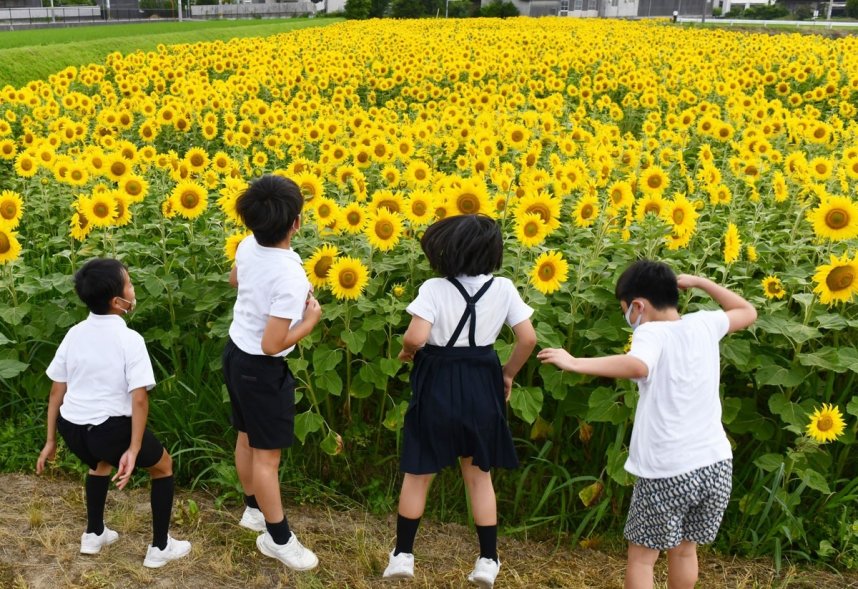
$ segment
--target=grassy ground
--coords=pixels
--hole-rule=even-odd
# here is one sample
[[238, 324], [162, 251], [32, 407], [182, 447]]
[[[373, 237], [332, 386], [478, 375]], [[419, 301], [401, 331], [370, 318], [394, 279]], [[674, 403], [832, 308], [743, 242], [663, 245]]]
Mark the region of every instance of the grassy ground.
[[118, 50], [124, 53], [154, 50], [158, 44], [194, 43], [202, 41], [225, 40], [238, 37], [266, 36], [306, 27], [323, 26], [341, 20], [332, 18], [292, 19], [270, 20], [203, 21], [112, 25], [60, 29], [0, 32], [0, 87], [9, 84], [19, 87], [34, 79], [44, 79], [49, 75], [70, 65], [78, 65], [102, 61], [111, 52]]
[[[367, 589], [373, 587], [457, 588], [467, 586], [466, 576], [473, 564], [476, 546], [474, 534], [464, 526], [426, 521], [419, 532], [416, 547], [417, 575], [413, 582], [382, 582], [380, 577], [393, 541], [394, 517], [378, 518], [347, 502], [330, 499], [327, 505], [305, 506], [286, 505], [290, 521], [300, 540], [319, 554], [321, 567], [309, 573], [294, 573], [256, 552], [254, 533], [237, 526], [239, 507], [218, 508], [213, 497], [203, 493], [178, 492], [171, 534], [194, 542], [191, 556], [154, 571], [141, 567], [146, 545], [150, 540], [148, 493], [145, 488], [109, 493], [106, 517], [107, 524], [121, 534], [118, 542], [94, 557], [78, 555], [79, 539], [85, 520], [82, 484], [59, 475], [0, 475], [0, 587], [13, 589], [70, 588], [87, 589], [129, 587], [176, 588], [241, 588], [274, 587]], [[496, 587], [591, 589], [621, 588], [622, 584], [624, 555], [519, 539], [501, 538], [499, 549], [503, 567]], [[700, 588], [825, 587], [844, 589], [858, 587], [858, 574], [840, 576], [824, 571], [802, 571], [790, 568], [777, 577], [768, 562], [729, 559], [701, 550]], [[656, 587], [666, 588], [664, 562], [659, 562]]]

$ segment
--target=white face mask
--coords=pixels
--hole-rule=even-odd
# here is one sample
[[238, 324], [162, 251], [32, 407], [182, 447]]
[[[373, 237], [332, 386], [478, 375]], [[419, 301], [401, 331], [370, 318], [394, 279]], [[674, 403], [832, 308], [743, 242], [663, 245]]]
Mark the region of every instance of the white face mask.
[[633, 331], [637, 329], [641, 324], [642, 314], [643, 308], [641, 307], [637, 318], [634, 323], [630, 319], [631, 315], [634, 305], [633, 301], [628, 307], [624, 315], [626, 321]]
[[129, 301], [129, 300], [125, 299], [122, 297], [116, 297], [120, 300], [129, 304], [129, 308], [127, 309], [123, 309], [123, 312], [126, 314], [134, 310], [136, 306], [136, 298]]

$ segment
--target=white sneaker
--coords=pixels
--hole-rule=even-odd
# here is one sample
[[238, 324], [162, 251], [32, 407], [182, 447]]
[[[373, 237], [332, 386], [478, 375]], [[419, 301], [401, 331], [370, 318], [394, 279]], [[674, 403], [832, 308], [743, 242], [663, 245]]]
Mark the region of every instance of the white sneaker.
[[478, 558], [475, 564], [474, 570], [469, 575], [467, 580], [484, 589], [489, 589], [493, 587], [496, 578], [499, 572], [501, 562], [486, 558]]
[[294, 532], [292, 532], [290, 539], [285, 545], [276, 544], [268, 531], [257, 537], [256, 544], [260, 551], [266, 556], [277, 559], [291, 569], [299, 571], [311, 570], [317, 566], [319, 562], [317, 556], [313, 552], [302, 545], [298, 540]]
[[186, 556], [191, 551], [191, 543], [187, 541], [177, 540], [168, 535], [167, 545], [163, 550], [153, 546], [149, 545], [143, 565], [148, 568], [159, 568], [165, 565], [169, 562]]
[[246, 507], [240, 520], [239, 525], [246, 528], [254, 531], [261, 532], [266, 530], [264, 515], [259, 509], [248, 507]]
[[93, 533], [84, 533], [81, 537], [80, 553], [85, 554], [96, 554], [100, 552], [103, 547], [112, 544], [118, 540], [119, 536], [117, 532], [110, 529], [105, 525], [103, 531], [100, 535]]
[[389, 562], [383, 574], [383, 578], [396, 579], [410, 579], [414, 577], [414, 557], [412, 553], [402, 553], [394, 555], [395, 551], [391, 551], [389, 557]]

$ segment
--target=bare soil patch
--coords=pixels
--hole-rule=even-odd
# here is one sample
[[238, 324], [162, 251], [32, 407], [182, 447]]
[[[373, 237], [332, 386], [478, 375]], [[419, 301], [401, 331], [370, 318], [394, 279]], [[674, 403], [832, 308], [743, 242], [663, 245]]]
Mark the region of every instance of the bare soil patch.
[[[394, 540], [395, 516], [377, 517], [355, 507], [295, 506], [285, 502], [290, 523], [302, 542], [317, 552], [322, 565], [311, 573], [295, 573], [257, 552], [254, 533], [237, 526], [241, 508], [217, 508], [215, 498], [205, 493], [178, 490], [171, 534], [193, 542], [191, 556], [154, 571], [141, 566], [150, 535], [149, 488], [109, 492], [106, 514], [107, 525], [121, 533], [119, 541], [93, 557], [78, 554], [80, 535], [86, 525], [82, 483], [58, 476], [0, 475], [0, 587], [5, 589], [106, 588], [266, 588], [273, 587], [361, 589], [379, 587], [458, 588], [467, 586], [466, 578], [477, 552], [476, 535], [465, 526], [427, 521], [421, 526], [416, 545], [416, 578], [411, 582], [385, 582], [380, 578]], [[625, 555], [515, 538], [500, 538], [499, 545], [502, 566], [497, 588], [622, 588]], [[770, 562], [728, 558], [702, 549], [700, 561], [700, 588], [758, 588], [762, 587], [827, 588], [858, 588], [858, 574], [839, 575], [825, 571], [790, 568], [777, 576]], [[660, 561], [657, 573], [657, 587], [666, 587], [665, 563]]]

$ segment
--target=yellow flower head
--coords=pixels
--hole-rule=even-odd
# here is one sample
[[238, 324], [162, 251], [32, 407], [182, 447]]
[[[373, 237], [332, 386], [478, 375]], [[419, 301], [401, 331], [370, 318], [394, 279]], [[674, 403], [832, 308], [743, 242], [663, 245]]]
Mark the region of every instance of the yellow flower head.
[[21, 197], [17, 192], [9, 190], [3, 190], [0, 194], [0, 226], [10, 230], [16, 229], [21, 219], [23, 212], [23, 201]]
[[385, 208], [379, 208], [374, 215], [369, 218], [365, 232], [372, 247], [384, 251], [390, 251], [399, 241], [402, 230], [402, 224], [401, 217], [397, 214], [392, 213]]
[[82, 211], [91, 224], [95, 227], [105, 227], [114, 224], [117, 212], [116, 207], [116, 202], [112, 195], [106, 192], [98, 192], [93, 194], [90, 198], [80, 201], [82, 206], [85, 207]]
[[568, 269], [568, 265], [559, 252], [553, 251], [542, 253], [537, 259], [531, 274], [531, 282], [536, 289], [544, 294], [550, 294], [558, 290], [563, 283], [567, 280]]
[[737, 260], [738, 260], [741, 250], [741, 239], [736, 225], [732, 223], [729, 223], [724, 237], [724, 249], [723, 249], [725, 264], [731, 264]]
[[808, 219], [812, 224], [815, 233], [819, 239], [825, 238], [835, 241], [847, 240], [858, 236], [858, 206], [847, 196], [832, 196], [824, 199], [815, 209], [808, 212]]
[[341, 257], [335, 261], [328, 271], [328, 282], [334, 296], [339, 300], [348, 299], [353, 300], [358, 298], [362, 293], [368, 281], [368, 271], [361, 261], [355, 258], [347, 257]]
[[331, 245], [323, 245], [315, 251], [311, 257], [304, 263], [304, 268], [310, 282], [316, 288], [323, 288], [329, 285], [328, 279], [330, 270], [339, 254], [338, 248]]
[[814, 292], [818, 294], [822, 303], [832, 305], [838, 302], [849, 302], [858, 290], [858, 254], [850, 260], [848, 254], [844, 254], [840, 259], [832, 254], [830, 264], [818, 266], [812, 280], [816, 283]]
[[18, 258], [22, 249], [15, 233], [6, 227], [0, 225], [0, 265], [4, 265]]
[[194, 219], [198, 217], [206, 210], [208, 203], [208, 194], [206, 189], [200, 185], [190, 181], [185, 181], [177, 184], [170, 196], [173, 211], [178, 214], [188, 219]]
[[593, 225], [598, 217], [600, 211], [598, 199], [594, 196], [586, 195], [579, 198], [573, 210], [573, 216], [574, 222], [577, 227], [589, 227]]
[[781, 281], [777, 276], [769, 275], [764, 278], [761, 282], [764, 294], [769, 299], [780, 299], [784, 297], [786, 293], [784, 289]]
[[548, 229], [541, 216], [536, 213], [529, 213], [525, 212], [515, 217], [515, 234], [518, 241], [526, 247], [534, 247], [542, 243], [548, 234]]
[[843, 417], [838, 407], [833, 405], [824, 403], [821, 408], [816, 409], [812, 415], [806, 429], [807, 435], [820, 443], [824, 443], [835, 440], [844, 432], [845, 424]]

